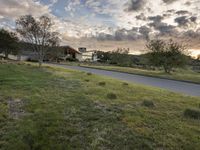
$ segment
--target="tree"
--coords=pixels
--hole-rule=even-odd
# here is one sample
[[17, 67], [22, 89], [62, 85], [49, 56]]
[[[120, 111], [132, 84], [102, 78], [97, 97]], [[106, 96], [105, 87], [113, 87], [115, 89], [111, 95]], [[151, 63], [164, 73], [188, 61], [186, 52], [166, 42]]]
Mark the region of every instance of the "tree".
[[51, 47], [47, 52], [47, 59], [53, 61], [59, 62], [62, 57], [63, 59], [65, 55], [64, 54], [64, 49], [62, 47], [54, 46], [56, 47]]
[[118, 49], [111, 52], [110, 54], [111, 54], [110, 58], [110, 62], [111, 64], [115, 64], [121, 66], [130, 66], [132, 63], [131, 58], [129, 54], [129, 47], [128, 49], [122, 48], [118, 48]]
[[200, 60], [200, 53], [197, 57], [197, 60]]
[[5, 58], [7, 59], [9, 54], [11, 53], [16, 54], [17, 54], [18, 50], [18, 41], [19, 41], [17, 36], [14, 32], [10, 32], [4, 29], [0, 29], [0, 52], [5, 54]]
[[24, 42], [30, 43], [32, 50], [36, 52], [38, 57], [39, 66], [41, 66], [43, 62], [44, 58], [49, 47], [51, 47], [59, 45], [59, 41], [58, 34], [57, 32], [52, 32], [53, 23], [52, 22], [50, 18], [46, 16], [41, 16], [39, 19], [35, 19], [33, 16], [29, 15], [25, 15], [27, 16], [23, 16], [18, 19], [17, 18], [16, 25], [17, 31], [21, 36], [23, 38]]
[[187, 59], [185, 55], [184, 56], [185, 47], [171, 40], [168, 42], [166, 42], [162, 40], [152, 40], [147, 44], [147, 48], [151, 51], [149, 56], [149, 60], [151, 64], [159, 67], [163, 67], [166, 73], [170, 73], [174, 67], [175, 68], [183, 67], [186, 65], [187, 61]]

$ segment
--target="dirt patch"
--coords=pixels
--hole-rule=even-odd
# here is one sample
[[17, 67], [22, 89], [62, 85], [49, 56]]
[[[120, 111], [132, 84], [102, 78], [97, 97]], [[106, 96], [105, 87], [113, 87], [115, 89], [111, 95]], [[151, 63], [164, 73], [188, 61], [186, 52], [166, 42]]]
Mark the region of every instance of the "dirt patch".
[[26, 115], [26, 113], [24, 109], [24, 101], [20, 99], [14, 99], [10, 98], [8, 101], [8, 108], [9, 116], [14, 119], [18, 119]]

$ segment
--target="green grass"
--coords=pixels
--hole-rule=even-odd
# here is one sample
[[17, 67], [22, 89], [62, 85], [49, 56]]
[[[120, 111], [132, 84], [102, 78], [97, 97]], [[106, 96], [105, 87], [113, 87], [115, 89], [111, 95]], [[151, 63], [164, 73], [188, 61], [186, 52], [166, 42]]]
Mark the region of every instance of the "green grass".
[[[200, 148], [200, 120], [196, 119], [192, 119], [184, 116], [185, 109], [199, 109], [200, 97], [194, 97], [184, 96], [156, 88], [141, 86], [134, 84], [126, 84], [122, 81], [98, 76], [92, 74], [88, 76], [86, 73], [58, 68], [47, 67], [39, 68], [35, 66], [26, 65], [4, 64], [0, 64], [0, 150], [38, 150], [89, 149], [132, 149], [190, 149], [194, 150]], [[147, 107], [142, 104], [146, 100], [154, 102], [154, 107]], [[107, 96], [110, 92], [116, 95], [116, 99], [111, 99]], [[105, 86], [99, 86], [99, 82], [105, 82]]]
[[[172, 79], [185, 81], [189, 81], [197, 83], [200, 83], [200, 73], [193, 71], [192, 70], [188, 68], [182, 69], [176, 69], [175, 72], [170, 73], [172, 74], [167, 74], [162, 70], [148, 70], [137, 68], [126, 67], [112, 66], [105, 65], [85, 64], [81, 64], [81, 66], [89, 67], [94, 68], [107, 70], [116, 71], [124, 72], [129, 73], [142, 75], [146, 75], [156, 77], [158, 77]], [[73, 65], [75, 65], [74, 63]]]

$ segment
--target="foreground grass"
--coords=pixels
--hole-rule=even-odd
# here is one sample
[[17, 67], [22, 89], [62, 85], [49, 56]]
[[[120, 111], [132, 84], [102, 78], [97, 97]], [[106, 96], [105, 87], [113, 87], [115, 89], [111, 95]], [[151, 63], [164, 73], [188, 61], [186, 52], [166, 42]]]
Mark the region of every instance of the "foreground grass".
[[[0, 71], [0, 149], [17, 150], [32, 150], [87, 149], [178, 149], [198, 149], [200, 146], [200, 120], [195, 120], [184, 117], [184, 110], [190, 108], [199, 109], [200, 98], [188, 97], [158, 89], [129, 84], [112, 79], [97, 76], [90, 74], [57, 68], [52, 68], [48, 67], [40, 68], [28, 65], [0, 64]], [[147, 107], [150, 100], [151, 107]]]
[[112, 66], [101, 65], [87, 64], [81, 64], [81, 66], [85, 67], [89, 67], [99, 69], [101, 69], [113, 71], [118, 71], [128, 73], [143, 75], [146, 75], [155, 77], [159, 77], [163, 78], [179, 80], [185, 81], [189, 81], [197, 83], [200, 83], [200, 73], [193, 71], [189, 69], [176, 69], [176, 71], [171, 73], [172, 74], [167, 74], [162, 70], [158, 70], [154, 71], [152, 70], [148, 70], [137, 68], [126, 67]]

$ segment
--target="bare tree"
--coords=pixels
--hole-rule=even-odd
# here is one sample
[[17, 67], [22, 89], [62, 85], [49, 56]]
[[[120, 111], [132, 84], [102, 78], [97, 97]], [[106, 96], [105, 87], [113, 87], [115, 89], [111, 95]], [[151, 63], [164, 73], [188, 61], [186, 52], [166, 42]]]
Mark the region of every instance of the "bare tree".
[[27, 16], [23, 16], [18, 19], [17, 18], [16, 25], [17, 31], [21, 36], [25, 42], [30, 43], [31, 45], [32, 50], [37, 53], [39, 65], [40, 66], [42, 65], [46, 52], [49, 47], [56, 46], [59, 44], [59, 40], [58, 35], [60, 35], [56, 32], [52, 32], [52, 28], [53, 24], [50, 18], [46, 16], [42, 16], [38, 19], [35, 19], [33, 16], [29, 15], [25, 15]]

